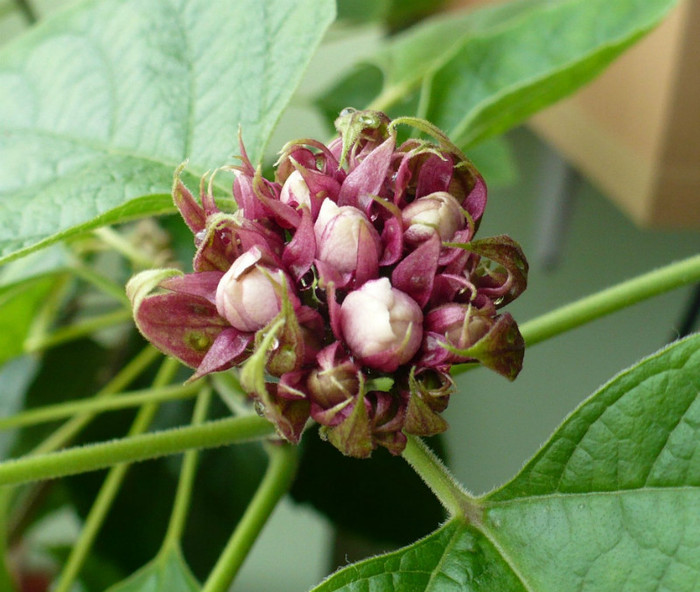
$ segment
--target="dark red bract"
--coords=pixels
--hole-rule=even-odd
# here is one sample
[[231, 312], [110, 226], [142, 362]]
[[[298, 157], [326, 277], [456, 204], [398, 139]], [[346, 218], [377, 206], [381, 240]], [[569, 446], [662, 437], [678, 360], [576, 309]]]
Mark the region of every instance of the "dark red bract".
[[[381, 112], [347, 110], [335, 121], [340, 136], [328, 146], [312, 140], [293, 141], [282, 150], [274, 181], [265, 180], [249, 161], [242, 145], [241, 164], [234, 169], [233, 196], [239, 208], [235, 213], [222, 212], [203, 188], [199, 204], [176, 175], [173, 193], [176, 204], [194, 235], [197, 248], [191, 275], [169, 270], [144, 272], [132, 279], [128, 287], [138, 328], [157, 347], [196, 369], [195, 378], [241, 365], [243, 384], [284, 438], [297, 443], [310, 418], [322, 425], [322, 434], [345, 454], [366, 458], [378, 444], [398, 455], [405, 447], [406, 433], [429, 436], [447, 428], [441, 416], [454, 386], [448, 372], [453, 364], [479, 362], [513, 380], [522, 366], [524, 343], [513, 317], [498, 310], [525, 290], [528, 265], [520, 247], [507, 236], [473, 240], [486, 205], [486, 186], [476, 169], [444, 135], [425, 121], [406, 118], [391, 121]], [[432, 135], [435, 141], [411, 139], [397, 146], [397, 125], [408, 124]]]

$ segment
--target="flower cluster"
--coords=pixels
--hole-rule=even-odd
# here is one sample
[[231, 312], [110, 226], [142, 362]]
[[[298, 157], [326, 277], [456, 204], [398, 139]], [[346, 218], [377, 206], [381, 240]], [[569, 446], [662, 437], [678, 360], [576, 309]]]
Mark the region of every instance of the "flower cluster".
[[[378, 444], [398, 455], [405, 446], [406, 434], [433, 435], [448, 427], [442, 415], [454, 386], [449, 371], [453, 364], [479, 362], [512, 380], [521, 369], [524, 344], [513, 317], [498, 310], [519, 295], [526, 287], [527, 263], [519, 245], [506, 236], [473, 240], [486, 204], [486, 188], [482, 178], [467, 158], [438, 130], [423, 120], [409, 118], [390, 120], [381, 112], [345, 109], [335, 123], [340, 136], [328, 145], [307, 138], [286, 145], [276, 165], [274, 182], [266, 179], [252, 166], [241, 144], [241, 164], [228, 168], [234, 172], [233, 197], [239, 209], [233, 214], [221, 211], [203, 179], [199, 204], [176, 175], [173, 190], [174, 201], [195, 238], [194, 272], [185, 275], [175, 270], [153, 270], [134, 277], [128, 287], [138, 328], [155, 346], [196, 369], [195, 378], [241, 365], [240, 382], [284, 438], [296, 443], [311, 419], [321, 425], [321, 434], [346, 455], [366, 458]], [[411, 125], [435, 139], [397, 141], [397, 125]]]

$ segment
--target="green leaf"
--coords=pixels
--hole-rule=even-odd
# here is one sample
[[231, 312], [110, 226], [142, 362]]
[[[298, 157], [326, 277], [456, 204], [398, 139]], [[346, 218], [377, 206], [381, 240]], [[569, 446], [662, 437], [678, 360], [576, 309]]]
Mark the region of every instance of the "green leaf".
[[700, 333], [672, 345], [616, 377], [582, 405], [566, 421], [515, 479], [487, 497], [487, 524], [505, 554], [510, 557], [534, 590], [555, 590], [562, 592], [577, 590], [601, 592], [675, 590], [694, 590], [700, 573], [700, 460], [697, 453], [700, 437]]
[[[38, 361], [35, 357], [23, 356], [9, 362], [0, 367], [0, 384], [2, 384], [2, 396], [0, 396], [0, 417], [8, 417], [17, 413], [23, 408], [25, 395], [30, 383], [36, 374], [38, 366]], [[16, 431], [0, 431], [0, 460], [6, 458], [16, 438]]]
[[474, 502], [471, 526], [459, 516], [431, 536], [400, 551], [343, 569], [317, 588], [316, 592], [372, 590], [378, 592], [449, 590], [472, 592], [484, 590], [542, 592], [696, 591], [700, 569], [700, 333], [673, 344], [617, 376], [575, 410], [539, 452], [510, 483]]
[[[259, 162], [266, 142], [335, 12], [332, 0], [236, 0], [88, 0], [33, 29], [30, 33], [3, 48], [0, 62], [0, 263], [89, 228], [172, 210], [170, 191], [174, 169], [187, 158], [193, 175], [227, 163], [238, 150], [236, 138], [239, 124], [251, 159]], [[194, 179], [182, 179], [195, 186]]]
[[437, 11], [445, 4], [447, 0], [338, 0], [338, 20], [345, 20], [355, 23], [364, 23], [376, 21], [380, 21], [393, 30], [407, 26]]
[[25, 343], [36, 320], [38, 311], [46, 304], [47, 298], [65, 282], [65, 278], [66, 260], [64, 250], [55, 248], [42, 253], [41, 257], [36, 256], [30, 257], [23, 261], [5, 266], [0, 271], [0, 367], [9, 360], [25, 352]]
[[54, 290], [58, 280], [56, 277], [49, 276], [27, 281], [12, 286], [0, 288], [0, 365], [17, 356], [21, 355], [25, 350], [24, 344], [34, 321], [38, 310], [44, 303], [49, 294]]
[[457, 519], [453, 519], [435, 533], [399, 551], [367, 560], [345, 568], [333, 575], [311, 592], [462, 592], [530, 592], [518, 582], [517, 578], [499, 556], [497, 551], [484, 535]]
[[[446, 131], [458, 146], [468, 146], [513, 127], [532, 114], [577, 89], [596, 75], [626, 48], [657, 24], [677, 0], [521, 0], [489, 7], [469, 13], [453, 13], [428, 21], [394, 38], [370, 61], [384, 72], [384, 87], [381, 94], [372, 104], [373, 108], [387, 109], [418, 89], [422, 90], [420, 115]], [[363, 84], [357, 70], [352, 80], [357, 86]], [[352, 85], [347, 81], [338, 88]]]
[[200, 587], [186, 564], [179, 548], [174, 547], [159, 554], [153, 561], [142, 568], [127, 579], [109, 588], [107, 592], [199, 592]]

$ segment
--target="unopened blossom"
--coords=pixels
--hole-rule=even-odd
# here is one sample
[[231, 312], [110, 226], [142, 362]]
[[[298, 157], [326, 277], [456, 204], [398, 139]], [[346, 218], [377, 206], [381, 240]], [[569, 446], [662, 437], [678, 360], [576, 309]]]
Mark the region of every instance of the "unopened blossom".
[[254, 249], [239, 256], [218, 282], [215, 299], [218, 313], [228, 321], [234, 328], [247, 332], [255, 332], [267, 325], [281, 310], [281, 292], [287, 281], [285, 272], [280, 269], [274, 269], [258, 264], [260, 254]]
[[310, 191], [301, 173], [295, 170], [289, 176], [282, 187], [280, 193], [280, 202], [297, 207], [302, 206], [311, 207], [311, 202]]
[[414, 200], [402, 210], [402, 221], [405, 227], [404, 236], [405, 240], [410, 243], [416, 243], [425, 240], [434, 234], [438, 235], [442, 241], [449, 241], [454, 237], [455, 233], [466, 225], [465, 216], [457, 200], [451, 195], [443, 190]]
[[339, 206], [330, 199], [326, 199], [322, 204], [314, 225], [317, 260], [322, 263], [321, 274], [329, 267], [341, 276], [336, 281], [340, 286], [344, 286], [354, 279], [354, 285], [358, 286], [368, 279], [377, 276], [381, 249], [381, 240], [377, 231], [363, 212], [352, 206]]
[[[382, 112], [345, 109], [335, 123], [339, 136], [328, 144], [308, 139], [291, 142], [282, 149], [273, 180], [265, 179], [241, 147], [232, 188], [237, 211], [222, 211], [204, 181], [197, 200], [180, 180], [181, 166], [176, 172], [172, 197], [193, 235], [196, 248], [192, 274], [173, 270], [151, 270], [134, 276], [127, 287], [138, 329], [157, 347], [196, 369], [193, 378], [241, 368], [240, 382], [261, 413], [274, 423], [280, 436], [296, 443], [311, 424], [319, 424], [321, 436], [349, 456], [366, 457], [379, 445], [399, 455], [409, 434], [425, 436], [445, 431], [447, 423], [441, 416], [456, 388], [449, 374], [453, 364], [481, 364], [512, 380], [522, 367], [524, 343], [513, 317], [501, 309], [526, 289], [528, 266], [519, 244], [506, 236], [475, 239], [486, 206], [487, 192], [483, 178], [458, 148], [428, 122], [410, 118], [391, 120]], [[397, 126], [410, 125], [435, 139], [397, 140]]]
[[392, 372], [412, 358], [420, 347], [423, 335], [423, 314], [419, 306], [411, 297], [392, 286], [388, 278], [380, 278], [366, 283], [360, 288], [347, 295], [340, 309], [340, 320], [342, 335], [350, 350], [358, 359], [368, 367], [388, 372]]

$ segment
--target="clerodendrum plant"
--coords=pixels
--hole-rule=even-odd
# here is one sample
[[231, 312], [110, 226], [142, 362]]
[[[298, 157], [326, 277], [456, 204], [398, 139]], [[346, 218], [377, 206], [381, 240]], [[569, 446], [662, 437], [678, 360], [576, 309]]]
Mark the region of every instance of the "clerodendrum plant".
[[[5, 265], [0, 276], [0, 392], [12, 412], [0, 418], [0, 453], [16, 457], [0, 463], [0, 591], [227, 591], [271, 512], [293, 484], [303, 445], [318, 434], [347, 457], [403, 456], [440, 501], [448, 518], [438, 530], [400, 550], [346, 567], [313, 590], [526, 592], [695, 590], [700, 579], [700, 467], [698, 460], [700, 337], [681, 340], [617, 376], [571, 414], [553, 436], [509, 483], [479, 498], [468, 494], [420, 437], [439, 434], [449, 427], [441, 415], [456, 387], [451, 376], [478, 363], [514, 380], [529, 346], [643, 299], [700, 280], [700, 256], [670, 265], [519, 325], [502, 308], [525, 290], [528, 266], [519, 244], [507, 236], [475, 237], [486, 206], [486, 182], [462, 150], [503, 131], [584, 83], [665, 16], [673, 0], [521, 0], [483, 11], [426, 22], [389, 40], [372, 61], [334, 87], [325, 102], [343, 101], [343, 91], [366, 103], [336, 114], [337, 137], [329, 142], [305, 138], [284, 145], [270, 176], [260, 166], [266, 142], [335, 14], [331, 0], [87, 0], [34, 28], [0, 53], [0, 257]], [[37, 565], [26, 533], [69, 506], [81, 524], [67, 551]], [[184, 452], [177, 477], [169, 463], [157, 460], [131, 481], [129, 463]], [[169, 215], [139, 236], [127, 221], [176, 211], [189, 229]], [[364, 83], [369, 69], [379, 67], [385, 78], [377, 93]], [[55, 479], [110, 467], [105, 480]], [[108, 518], [130, 495], [136, 499], [120, 525]], [[197, 450], [217, 447], [223, 454], [213, 469]], [[176, 401], [196, 397], [189, 425]], [[241, 478], [247, 465], [266, 465], [264, 475]], [[417, 522], [428, 502], [398, 518]], [[125, 527], [130, 531], [128, 543], [114, 534]], [[189, 190], [201, 179], [198, 200]], [[162, 516], [163, 533], [151, 522]]]

